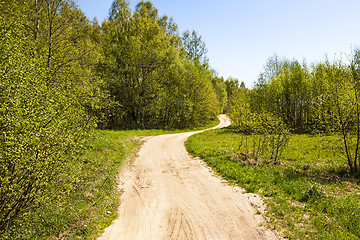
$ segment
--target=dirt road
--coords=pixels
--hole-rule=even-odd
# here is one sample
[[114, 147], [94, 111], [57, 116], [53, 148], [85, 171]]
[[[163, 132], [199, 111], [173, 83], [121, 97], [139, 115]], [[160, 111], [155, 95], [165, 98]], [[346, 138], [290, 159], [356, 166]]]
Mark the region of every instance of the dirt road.
[[[146, 140], [133, 164], [123, 171], [121, 177], [123, 193], [121, 197], [121, 204], [119, 210], [119, 218], [115, 220], [111, 226], [106, 229], [101, 239], [117, 239], [136, 240], [157, 239], [222, 239], [278, 239], [276, 235], [259, 227], [261, 216], [256, 214], [256, 210], [253, 206], [258, 198], [253, 194], [242, 194], [241, 189], [227, 184], [208, 169], [202, 161], [189, 156], [185, 148], [184, 143], [188, 137], [198, 132], [192, 132], [151, 137]], [[220, 115], [221, 122], [216, 128], [228, 126], [231, 122], [226, 116]]]

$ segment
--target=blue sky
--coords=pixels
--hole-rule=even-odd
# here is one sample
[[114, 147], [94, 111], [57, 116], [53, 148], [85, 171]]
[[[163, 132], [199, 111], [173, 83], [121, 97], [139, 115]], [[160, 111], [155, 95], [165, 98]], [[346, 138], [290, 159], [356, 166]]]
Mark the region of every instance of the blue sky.
[[[221, 77], [227, 78], [231, 76], [245, 82], [247, 87], [251, 87], [256, 80], [268, 58], [276, 54], [280, 57], [294, 58], [301, 61], [305, 58], [308, 63], [325, 60], [326, 55], [331, 60], [350, 54], [353, 47], [360, 47], [360, 0], [354, 0], [180, 0], [154, 0], [151, 1], [158, 10], [160, 15], [166, 15], [173, 18], [178, 25], [181, 32], [188, 30], [196, 30], [206, 43], [211, 67], [217, 71]], [[78, 6], [91, 19], [96, 16], [100, 22], [107, 17], [112, 0], [78, 0]], [[130, 5], [133, 11], [139, 0], [130, 0]]]

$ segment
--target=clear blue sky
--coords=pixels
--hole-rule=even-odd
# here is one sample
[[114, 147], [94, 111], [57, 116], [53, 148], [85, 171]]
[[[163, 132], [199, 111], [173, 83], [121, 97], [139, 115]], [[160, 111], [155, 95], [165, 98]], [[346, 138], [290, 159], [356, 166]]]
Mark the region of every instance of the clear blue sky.
[[[327, 55], [330, 60], [337, 58], [342, 54], [350, 54], [353, 47], [360, 47], [360, 0], [354, 0], [180, 0], [153, 0], [151, 1], [158, 10], [160, 15], [166, 15], [173, 18], [178, 25], [181, 32], [188, 30], [196, 30], [206, 43], [211, 67], [225, 78], [231, 76], [245, 82], [247, 87], [252, 87], [268, 58], [276, 54], [280, 57], [295, 58], [301, 61], [306, 58], [307, 62], [323, 61]], [[107, 17], [112, 0], [78, 0], [78, 6], [91, 19], [96, 16], [100, 22]], [[132, 11], [139, 1], [135, 0], [129, 0]]]

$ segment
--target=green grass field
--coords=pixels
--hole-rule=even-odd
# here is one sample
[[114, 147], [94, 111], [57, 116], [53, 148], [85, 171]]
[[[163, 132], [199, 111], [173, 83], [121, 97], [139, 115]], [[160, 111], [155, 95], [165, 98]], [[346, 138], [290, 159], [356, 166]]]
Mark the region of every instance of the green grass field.
[[281, 155], [280, 164], [275, 165], [271, 164], [265, 159], [253, 160], [244, 158], [244, 139], [247, 139], [248, 149], [251, 149], [251, 137], [236, 133], [229, 129], [209, 131], [191, 136], [186, 144], [189, 151], [192, 155], [201, 157], [205, 162], [226, 179], [244, 188], [249, 192], [255, 192], [263, 196], [267, 205], [266, 214], [270, 218], [269, 227], [277, 229], [284, 236], [291, 239], [360, 239], [360, 175], [351, 175], [348, 170], [346, 160], [342, 157], [339, 139], [333, 136], [319, 135], [291, 135], [288, 144]]

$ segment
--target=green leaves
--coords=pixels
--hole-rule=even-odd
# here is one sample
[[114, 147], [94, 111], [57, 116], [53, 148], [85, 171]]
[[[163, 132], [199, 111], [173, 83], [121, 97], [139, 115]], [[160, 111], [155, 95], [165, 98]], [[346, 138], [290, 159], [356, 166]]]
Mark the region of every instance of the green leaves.
[[[149, 2], [143, 1], [139, 3], [133, 16], [126, 0], [115, 0], [110, 11], [110, 17], [100, 25], [95, 18], [92, 24], [72, 0], [16, 1], [0, 1], [0, 238], [9, 236], [17, 227], [18, 219], [24, 218], [33, 219], [32, 215], [35, 208], [61, 205], [78, 180], [78, 173], [84, 166], [82, 161], [77, 161], [87, 144], [87, 139], [96, 125], [102, 128], [119, 128], [123, 129], [144, 128], [175, 128], [194, 127], [207, 122], [215, 117], [225, 105], [226, 101], [225, 87], [222, 79], [216, 78], [207, 65], [205, 44], [201, 41], [201, 37], [194, 32], [183, 45], [182, 38], [178, 33], [176, 24], [165, 16], [160, 18], [157, 9]], [[97, 123], [96, 118], [102, 119]]]
[[344, 156], [347, 160], [351, 172], [358, 171], [358, 164], [360, 140], [360, 110], [359, 95], [360, 91], [359, 76], [359, 50], [355, 50], [351, 64], [346, 64], [340, 61], [331, 63], [327, 60], [323, 63], [313, 64], [309, 69], [305, 63], [301, 64], [295, 60], [290, 61], [286, 59], [281, 60], [276, 56], [270, 58], [254, 89], [249, 96], [251, 111], [257, 114], [268, 112], [280, 118], [291, 128], [293, 132], [320, 132], [333, 133], [338, 135], [343, 143], [343, 149]]
[[94, 75], [94, 65], [98, 58], [94, 45], [90, 37], [91, 26], [81, 11], [75, 7], [72, 1], [58, 0], [46, 1], [11, 1], [11, 3], [2, 3], [3, 11], [0, 18], [0, 47], [1, 51], [0, 74], [0, 194], [0, 235], [5, 236], [16, 230], [14, 223], [18, 218], [30, 214], [33, 208], [46, 205], [50, 201], [58, 202], [69, 193], [77, 177], [77, 171], [81, 166], [77, 159], [83, 149], [90, 130], [94, 127], [94, 118], [91, 111], [99, 101], [99, 83]]
[[205, 43], [202, 40], [200, 35], [199, 37], [195, 30], [191, 32], [191, 35], [189, 31], [184, 32], [182, 39], [183, 41], [183, 47], [187, 54], [189, 60], [195, 64], [200, 64], [205, 67], [208, 67], [208, 60], [206, 57], [207, 51]]
[[[115, 102], [120, 108], [110, 110], [113, 114], [103, 120], [101, 127], [106, 128], [128, 129], [141, 128], [174, 128], [196, 126], [214, 118], [219, 111], [220, 105], [212, 81], [213, 77], [211, 71], [185, 53], [184, 44], [180, 44], [181, 38], [178, 34], [176, 24], [165, 16], [160, 18], [157, 9], [149, 2], [140, 2], [137, 6], [135, 12], [132, 17], [126, 14], [130, 11], [125, 1], [114, 1], [109, 21], [102, 25], [103, 39], [102, 44], [105, 56], [99, 68], [100, 73], [107, 81], [107, 88]], [[205, 46], [200, 37], [194, 32], [192, 41], [189, 37], [189, 44]], [[198, 60], [205, 57], [205, 49], [200, 55]], [[126, 21], [121, 20], [126, 15]], [[196, 51], [200, 51], [199, 47]]]

